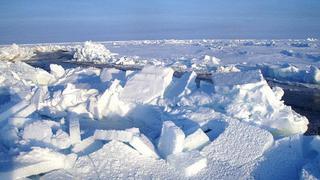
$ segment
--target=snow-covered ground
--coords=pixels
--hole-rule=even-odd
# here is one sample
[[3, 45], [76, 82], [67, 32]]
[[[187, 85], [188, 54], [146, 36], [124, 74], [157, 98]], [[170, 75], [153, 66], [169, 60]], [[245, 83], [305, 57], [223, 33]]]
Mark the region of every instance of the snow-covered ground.
[[[182, 179], [315, 179], [320, 178], [320, 136], [304, 136], [303, 133], [307, 131], [308, 119], [294, 111], [281, 100], [284, 92], [279, 86], [271, 88], [267, 83], [266, 78], [319, 90], [320, 78], [320, 43], [316, 38], [305, 40], [171, 40], [106, 42], [100, 43], [91, 42], [47, 45], [49, 44], [0, 46], [0, 179], [15, 179], [28, 177], [46, 179]], [[48, 71], [30, 66], [26, 63], [42, 65]]]

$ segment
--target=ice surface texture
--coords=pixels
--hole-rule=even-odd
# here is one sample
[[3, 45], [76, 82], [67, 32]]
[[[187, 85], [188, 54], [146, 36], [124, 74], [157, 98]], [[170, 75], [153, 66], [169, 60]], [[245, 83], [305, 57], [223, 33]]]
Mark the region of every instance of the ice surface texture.
[[[308, 120], [296, 113], [282, 102], [283, 91], [279, 88], [271, 89], [257, 66], [233, 66], [223, 64], [224, 58], [217, 60], [212, 53], [207, 56], [201, 55], [201, 60], [207, 61], [204, 65], [195, 59], [191, 60], [198, 70], [211, 68], [212, 72], [199, 82], [196, 78], [201, 72], [174, 73], [176, 66], [169, 67], [147, 65], [140, 70], [122, 71], [111, 68], [107, 69], [87, 68], [80, 67], [67, 69], [58, 65], [49, 65], [50, 72], [30, 66], [23, 62], [0, 61], [0, 112], [1, 116], [0, 143], [0, 175], [10, 178], [27, 177], [38, 174], [41, 179], [49, 179], [55, 176], [67, 179], [104, 179], [109, 178], [134, 179], [185, 179], [186, 177], [198, 179], [254, 179], [293, 179], [318, 176], [319, 137], [309, 138], [301, 135], [306, 131]], [[93, 49], [106, 53], [91, 56], [97, 59], [114, 60], [119, 58], [115, 55], [109, 58], [109, 52], [99, 45], [92, 45], [89, 50], [79, 51], [83, 58], [91, 58], [90, 54]], [[261, 44], [238, 41], [245, 47], [274, 46], [265, 42]], [[162, 41], [161, 43], [175, 47], [179, 41]], [[193, 47], [194, 42], [180, 41], [183, 46]], [[316, 76], [317, 68], [310, 68], [309, 72]], [[294, 48], [305, 48], [307, 47], [294, 44]], [[136, 46], [145, 46], [137, 41]], [[73, 50], [79, 50], [85, 46], [80, 46]], [[207, 42], [200, 41], [200, 47]], [[311, 47], [315, 44], [308, 42], [308, 46]], [[148, 46], [153, 42], [145, 41]], [[154, 46], [161, 42], [155, 41]]]

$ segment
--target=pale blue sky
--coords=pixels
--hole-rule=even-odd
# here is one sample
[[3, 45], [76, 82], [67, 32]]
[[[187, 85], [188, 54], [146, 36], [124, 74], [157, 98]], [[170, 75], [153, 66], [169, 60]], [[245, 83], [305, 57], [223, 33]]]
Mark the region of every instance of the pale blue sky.
[[236, 38], [253, 38], [264, 39], [275, 38], [279, 39], [288, 38], [295, 38], [320, 37], [320, 0], [186, 0], [180, 1], [166, 0], [55, 0], [0, 0], [0, 44], [21, 43], [58, 42], [66, 42], [92, 40], [96, 41], [115, 40], [150, 39], [190, 39], [217, 38], [221, 39]]

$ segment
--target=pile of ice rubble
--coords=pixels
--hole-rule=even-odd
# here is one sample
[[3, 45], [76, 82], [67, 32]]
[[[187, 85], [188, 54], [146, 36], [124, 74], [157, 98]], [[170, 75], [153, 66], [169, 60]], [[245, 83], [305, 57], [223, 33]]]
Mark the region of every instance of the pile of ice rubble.
[[[282, 81], [296, 82], [301, 83], [320, 84], [320, 72], [319, 67], [314, 66], [298, 67], [289, 63], [284, 60], [283, 63], [265, 63], [252, 66], [248, 64], [234, 64], [224, 63], [225, 59], [221, 60], [215, 56], [209, 55], [205, 55], [194, 58], [176, 57], [170, 60], [164, 58], [161, 60], [149, 57], [143, 58], [136, 56], [125, 56], [114, 53], [107, 49], [105, 45], [97, 42], [86, 41], [82, 44], [56, 45], [51, 45], [49, 44], [45, 45], [19, 46], [15, 44], [8, 46], [0, 47], [0, 60], [25, 61], [35, 57], [40, 53], [66, 51], [73, 57], [69, 59], [70, 63], [84, 63], [86, 64], [91, 63], [98, 64], [119, 65], [137, 67], [148, 65], [153, 65], [170, 66], [183, 71], [188, 70], [209, 72], [212, 71], [233, 71], [237, 70], [237, 66], [241, 67], [241, 69], [260, 69], [265, 77]], [[246, 46], [253, 45], [260, 46], [266, 43], [271, 45], [275, 42], [257, 42], [245, 41]], [[305, 47], [306, 45], [300, 42], [294, 42], [291, 46]], [[113, 46], [118, 46], [115, 42]], [[318, 58], [316, 53], [315, 57]], [[169, 44], [171, 43], [167, 42], [165, 43]], [[282, 50], [280, 53], [283, 54]]]
[[140, 71], [122, 71], [115, 69], [80, 68], [68, 69], [52, 64], [50, 73], [30, 66], [22, 62], [11, 62], [1, 61], [0, 66], [0, 134], [0, 179], [36, 178], [45, 179], [159, 179], [183, 179], [187, 177], [198, 179], [299, 179], [319, 178], [320, 137], [308, 137], [301, 135], [307, 130], [308, 120], [296, 113], [281, 101], [283, 93], [281, 88], [271, 89], [258, 70], [241, 72], [217, 73], [212, 75], [212, 83], [196, 80], [196, 72], [186, 72], [180, 77], [174, 76], [174, 72], [171, 68], [151, 66], [146, 66]]
[[76, 50], [73, 57], [75, 61], [81, 62], [94, 63], [112, 63], [116, 60], [112, 57], [117, 54], [115, 54], [110, 52], [104, 45], [97, 43], [92, 42], [90, 41], [86, 41], [82, 47], [76, 48]]
[[76, 46], [72, 46], [52, 45], [40, 45], [42, 44], [37, 45], [27, 46], [28, 45], [23, 46], [15, 44], [11, 44], [13, 45], [0, 47], [0, 60], [7, 61], [25, 61], [30, 59], [34, 57], [39, 53], [47, 53], [60, 51], [64, 51], [73, 53], [76, 49], [80, 47]]

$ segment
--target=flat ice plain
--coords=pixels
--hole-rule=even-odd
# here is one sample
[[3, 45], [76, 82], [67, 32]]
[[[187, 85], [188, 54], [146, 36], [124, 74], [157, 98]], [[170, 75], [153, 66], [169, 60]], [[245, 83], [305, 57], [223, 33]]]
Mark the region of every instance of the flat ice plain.
[[283, 90], [279, 87], [270, 88], [266, 79], [309, 88], [315, 91], [320, 91], [320, 63], [319, 40], [310, 38], [302, 40], [164, 40], [94, 42], [55, 44], [14, 45], [0, 46], [0, 179], [17, 179], [21, 178], [42, 179], [218, 179], [320, 179], [320, 140], [319, 136], [305, 136], [309, 122], [307, 118], [297, 113], [282, 102]]

